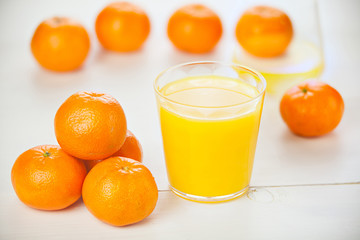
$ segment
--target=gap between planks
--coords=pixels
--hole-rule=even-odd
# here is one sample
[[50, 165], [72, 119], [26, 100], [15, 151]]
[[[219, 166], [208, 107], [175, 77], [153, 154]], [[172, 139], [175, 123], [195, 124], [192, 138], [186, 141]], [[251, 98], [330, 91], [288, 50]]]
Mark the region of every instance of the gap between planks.
[[[263, 188], [274, 188], [299, 187], [309, 187], [324, 186], [328, 186], [345, 185], [353, 185], [360, 184], [360, 181], [356, 181], [358, 182], [352, 182], [334, 183], [327, 183], [309, 184], [303, 184], [285, 185], [273, 185], [255, 186], [250, 186], [250, 189]], [[171, 192], [170, 188], [166, 190], [158, 190], [158, 192]]]

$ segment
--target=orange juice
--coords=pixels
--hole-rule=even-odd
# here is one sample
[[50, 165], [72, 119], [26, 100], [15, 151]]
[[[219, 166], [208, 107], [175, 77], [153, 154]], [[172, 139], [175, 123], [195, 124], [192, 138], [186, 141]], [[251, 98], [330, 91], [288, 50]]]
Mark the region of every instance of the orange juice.
[[170, 186], [175, 193], [184, 197], [190, 196], [213, 197], [218, 197], [245, 193], [249, 185], [252, 169], [263, 102], [263, 96], [257, 88], [239, 79], [213, 75], [188, 77], [168, 83], [159, 89], [159, 93], [164, 97], [163, 101], [159, 100], [159, 109], [165, 158]]

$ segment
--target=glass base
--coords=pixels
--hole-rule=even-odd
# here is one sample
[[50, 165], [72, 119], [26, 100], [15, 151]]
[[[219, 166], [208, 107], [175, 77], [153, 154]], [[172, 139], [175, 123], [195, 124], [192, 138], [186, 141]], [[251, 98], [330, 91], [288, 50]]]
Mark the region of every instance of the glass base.
[[178, 190], [170, 185], [169, 186], [169, 187], [173, 193], [174, 193], [178, 196], [184, 199], [196, 202], [205, 203], [216, 203], [228, 201], [232, 200], [239, 197], [243, 195], [248, 191], [249, 187], [250, 186], [247, 186], [243, 189], [239, 191], [232, 194], [225, 195], [221, 196], [207, 197], [194, 195], [185, 193]]

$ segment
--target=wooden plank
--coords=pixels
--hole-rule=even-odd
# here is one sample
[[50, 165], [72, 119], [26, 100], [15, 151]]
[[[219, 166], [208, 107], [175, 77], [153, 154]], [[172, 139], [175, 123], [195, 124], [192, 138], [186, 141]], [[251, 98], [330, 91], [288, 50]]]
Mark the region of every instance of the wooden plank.
[[0, 239], [7, 239], [130, 239], [254, 239], [344, 239], [351, 240], [360, 238], [360, 184], [353, 185], [344, 185], [289, 187], [252, 188], [246, 196], [229, 202], [217, 204], [206, 204], [196, 203], [181, 199], [168, 191], [161, 191], [156, 209], [148, 218], [141, 222], [127, 227], [115, 227], [102, 223], [91, 215], [81, 201], [68, 209], [61, 211], [50, 212], [33, 210], [20, 203], [13, 194], [1, 195], [0, 216]]

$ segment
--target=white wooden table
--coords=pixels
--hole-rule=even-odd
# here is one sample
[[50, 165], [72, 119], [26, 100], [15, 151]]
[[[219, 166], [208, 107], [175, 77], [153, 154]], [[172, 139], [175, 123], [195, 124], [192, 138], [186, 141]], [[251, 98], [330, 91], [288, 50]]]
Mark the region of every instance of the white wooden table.
[[[173, 1], [157, 0], [136, 2], [145, 8], [151, 18], [152, 28], [150, 37], [141, 51], [129, 54], [115, 54], [101, 50], [94, 33], [94, 20], [98, 12], [109, 1], [69, 0], [56, 1], [42, 0], [5, 0], [0, 2], [0, 197], [0, 239], [204, 239], [360, 239], [360, 83], [359, 75], [360, 49], [360, 2], [356, 0], [323, 0], [318, 3], [324, 43], [326, 63], [323, 79], [339, 90], [345, 100], [345, 114], [339, 127], [329, 135], [320, 138], [306, 139], [295, 136], [290, 133], [280, 117], [276, 100], [268, 97], [265, 103], [250, 191], [246, 196], [230, 202], [218, 204], [202, 204], [190, 202], [177, 197], [168, 190], [165, 166], [162, 151], [161, 137], [152, 86], [152, 82], [159, 72], [168, 67], [183, 62], [198, 60], [211, 60], [230, 61], [235, 42], [233, 28], [239, 14], [231, 10], [236, 1], [205, 1], [207, 5], [217, 10], [224, 23], [224, 36], [215, 51], [206, 55], [191, 55], [177, 52], [167, 39], [165, 28], [169, 16], [175, 8], [190, 1]], [[42, 144], [57, 144], [53, 128], [53, 120], [56, 110], [67, 97], [80, 90], [103, 91], [116, 97], [122, 105], [127, 115], [129, 129], [139, 138], [143, 146], [145, 155], [144, 163], [149, 167], [156, 179], [159, 189], [159, 201], [153, 214], [141, 223], [121, 228], [112, 227], [99, 221], [90, 214], [81, 201], [63, 211], [49, 212], [33, 210], [20, 202], [12, 189], [10, 177], [11, 168], [18, 155], [31, 147]], [[30, 50], [30, 38], [40, 21], [54, 15], [72, 16], [84, 23], [91, 35], [92, 47], [90, 56], [81, 70], [71, 73], [57, 74], [41, 69], [33, 59]]]

